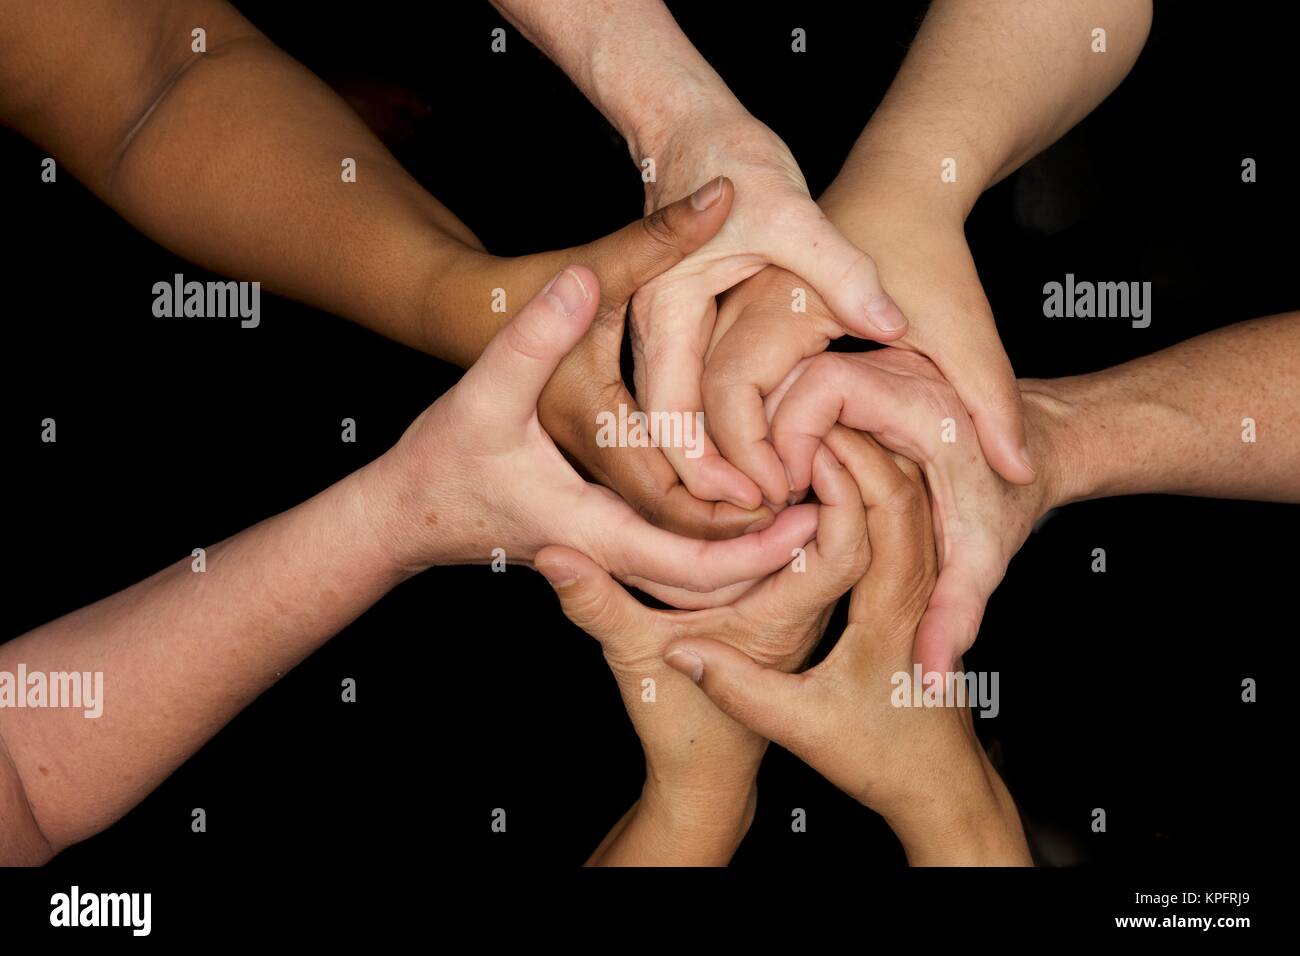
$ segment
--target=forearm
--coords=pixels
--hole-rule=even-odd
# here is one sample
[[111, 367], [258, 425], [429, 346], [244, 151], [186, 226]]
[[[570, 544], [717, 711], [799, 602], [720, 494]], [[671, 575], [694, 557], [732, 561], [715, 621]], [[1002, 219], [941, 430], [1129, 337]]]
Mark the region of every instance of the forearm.
[[[851, 240], [856, 230], [851, 199], [883, 183], [893, 193], [963, 220], [981, 193], [1060, 137], [1101, 102], [1126, 76], [1144, 45], [1152, 21], [1150, 0], [1088, 0], [1072, 3], [1043, 3], [1039, 0], [935, 0], [885, 97], [852, 150], [839, 176], [823, 196], [823, 206], [844, 207], [836, 224]], [[1092, 52], [1093, 28], [1105, 29], [1106, 52]], [[945, 181], [943, 163], [955, 159], [955, 181]]]
[[[151, 238], [209, 270], [248, 281], [353, 320], [407, 344], [437, 353], [438, 341], [429, 339], [427, 305], [432, 284], [466, 250], [480, 248], [473, 234], [407, 174], [342, 99], [224, 3], [208, 0], [116, 2], [91, 0], [66, 8], [22, 1], [0, 18], [0, 110], [7, 122], [51, 151], [59, 163]], [[191, 51], [191, 28], [205, 28], [207, 53]], [[355, 182], [344, 181], [344, 160], [355, 160]]]
[[1235, 324], [1105, 371], [1062, 379], [1020, 381], [1031, 414], [1051, 443], [1053, 503], [1134, 493], [1167, 493], [1300, 503], [1300, 311]]
[[206, 550], [206, 570], [194, 571], [190, 557], [121, 592], [61, 618], [0, 646], [0, 672], [96, 674], [102, 674], [102, 696], [88, 717], [84, 708], [50, 707], [0, 708], [0, 732], [36, 823], [55, 851], [103, 829], [134, 806], [259, 694], [377, 600], [402, 578], [390, 563], [371, 517], [374, 499], [362, 493], [363, 474], [358, 472], [290, 511], [267, 520]]
[[563, 4], [545, 0], [492, 0], [494, 6], [559, 66], [627, 140], [635, 162], [653, 156], [661, 167], [672, 159], [656, 155], [685, 115], [713, 108], [745, 113], [720, 77], [685, 36], [661, 0], [572, 0]]
[[752, 823], [757, 801], [756, 787], [751, 777], [747, 782], [725, 790], [711, 789], [695, 793], [668, 793], [648, 779], [641, 798], [617, 823], [588, 860], [587, 866], [724, 866], [728, 864]]

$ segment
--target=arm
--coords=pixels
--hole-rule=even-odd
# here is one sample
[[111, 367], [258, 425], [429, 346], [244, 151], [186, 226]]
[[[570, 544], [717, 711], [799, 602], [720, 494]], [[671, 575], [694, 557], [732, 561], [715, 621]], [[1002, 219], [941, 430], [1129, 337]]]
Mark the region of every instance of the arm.
[[[699, 383], [716, 313], [714, 297], [772, 262], [799, 274], [822, 296], [842, 330], [881, 341], [898, 339], [908, 323], [881, 286], [873, 261], [832, 226], [812, 200], [800, 168], [781, 139], [748, 113], [684, 36], [660, 0], [581, 1], [561, 4], [524, 0], [497, 0], [496, 5], [547, 52], [628, 139], [629, 148], [646, 181], [646, 208], [651, 210], [691, 192], [712, 175], [724, 174], [736, 184], [736, 200], [730, 218], [715, 238], [636, 293], [631, 317], [638, 401], [649, 411], [694, 411], [704, 407]], [[667, 456], [694, 496], [754, 509], [763, 501], [783, 506], [791, 490], [779, 473], [768, 483], [753, 480], [721, 456], [710, 439], [703, 455], [693, 459], [671, 450]]]
[[[1034, 479], [1033, 447], [1025, 440], [1020, 395], [964, 235], [963, 221], [982, 192], [1053, 141], [1096, 106], [1124, 77], [1142, 48], [1150, 23], [1150, 3], [1143, 0], [1093, 0], [1062, 5], [1031, 0], [941, 0], [933, 4], [891, 87], [820, 203], [830, 221], [857, 247], [871, 251], [883, 281], [909, 320], [908, 332], [895, 344], [928, 356], [955, 387], [975, 425], [984, 457], [1006, 479], [1023, 484]], [[825, 308], [792, 313], [791, 290], [811, 284], [798, 268], [793, 276], [768, 268], [723, 302], [718, 324], [730, 337], [715, 335], [704, 382], [705, 405], [721, 452], [764, 488], [780, 483], [782, 465], [769, 444], [761, 400], [799, 360], [824, 351], [827, 340], [843, 334]], [[1107, 31], [1107, 52], [1091, 52], [1091, 30], [1098, 25]], [[944, 162], [955, 161], [955, 181], [945, 181]]]
[[[891, 87], [821, 202], [828, 217], [851, 241], [874, 252], [883, 277], [914, 324], [901, 344], [928, 355], [953, 384], [971, 414], [986, 458], [1003, 477], [1022, 483], [1033, 479], [1033, 457], [1026, 442], [1014, 376], [966, 245], [962, 225], [979, 195], [1057, 139], [1098, 105], [1125, 78], [1145, 43], [1151, 21], [1150, 0], [1098, 0], [1061, 4], [1022, 0], [937, 0], [931, 7]], [[1106, 52], [1092, 52], [1093, 28], [1105, 29]], [[943, 162], [955, 160], [955, 183], [941, 176]]]
[[[614, 453], [592, 441], [597, 413], [635, 404], [622, 387], [617, 358], [626, 304], [638, 287], [714, 236], [731, 209], [732, 188], [716, 179], [706, 185], [712, 206], [681, 201], [611, 236], [581, 247], [510, 259], [489, 256], [461, 222], [408, 175], [341, 98], [220, 0], [89, 0], [72, 6], [21, 1], [0, 11], [0, 117], [45, 147], [125, 218], [162, 244], [213, 271], [262, 282], [265, 287], [348, 318], [399, 341], [468, 368], [500, 327], [566, 263], [593, 267], [603, 282], [602, 321], [560, 371], [542, 403], [542, 422], [594, 477], [614, 488], [660, 526], [699, 537], [727, 537], [771, 523], [771, 512], [693, 500], [657, 447]], [[192, 52], [191, 29], [206, 29], [207, 53]], [[342, 181], [343, 159], [357, 161], [356, 182]], [[506, 311], [492, 312], [494, 288], [505, 290]]]
[[[67, 615], [0, 646], [0, 672], [15, 674], [22, 663], [29, 672], [102, 672], [102, 715], [88, 719], [82, 709], [0, 708], [0, 729], [10, 760], [8, 784], [21, 783], [24, 801], [0, 796], [0, 817], [8, 833], [0, 835], [0, 862], [37, 862], [109, 826], [147, 795], [243, 708], [404, 578], [379, 541], [358, 472], [289, 511], [269, 519], [207, 550], [207, 571], [194, 573], [188, 558], [119, 593]], [[20, 816], [48, 845], [35, 857], [12, 856], [10, 818], [25, 805], [31, 812]]]
[[[1173, 493], [1300, 502], [1300, 313], [1294, 312], [1233, 325], [1114, 368], [1084, 376], [1020, 382], [1030, 439], [1042, 446], [1042, 475], [1032, 486], [1013, 486], [986, 465], [970, 418], [953, 388], [924, 357], [893, 349], [858, 354], [826, 353], [800, 365], [775, 394], [772, 432], [776, 448], [799, 480], [805, 480], [822, 437], [837, 421], [871, 432], [890, 448], [922, 464], [932, 493], [935, 524], [941, 534], [939, 580], [917, 633], [916, 658], [929, 670], [944, 670], [974, 642], [985, 603], [1038, 518], [1052, 508], [1080, 499], [1130, 493]], [[1255, 422], [1256, 442], [1244, 441], [1247, 417]]]
[[[1160, 493], [1300, 503], [1300, 311], [1234, 324], [1104, 371], [1057, 380], [1021, 380], [1022, 392], [1041, 409], [1034, 413], [1054, 458], [1050, 507], [1084, 499], [1136, 493]], [[1246, 417], [1254, 421], [1255, 441], [1245, 441]]]
[[645, 524], [622, 500], [579, 480], [538, 425], [535, 403], [556, 368], [587, 331], [600, 291], [592, 272], [577, 266], [560, 274], [496, 336], [466, 377], [422, 414], [392, 450], [313, 499], [211, 548], [203, 573], [179, 563], [112, 597], [56, 620], [0, 647], [0, 672], [102, 672], [104, 697], [99, 717], [64, 708], [0, 708], [0, 862], [37, 862], [107, 826], [142, 798], [257, 695], [400, 581], [435, 564], [486, 562], [498, 546], [514, 561], [529, 562], [547, 541], [581, 548], [627, 579], [668, 598], [702, 580], [723, 588], [760, 578], [785, 564], [792, 549], [807, 542], [816, 524], [815, 509], [790, 509], [767, 531], [719, 543], [680, 538]]
[[694, 48], [661, 0], [618, 0], [614, 4], [597, 0], [574, 0], [561, 4], [540, 0], [491, 0], [494, 7], [565, 72], [586, 97], [626, 139], [633, 159], [639, 165], [643, 157], [656, 156], [682, 117], [696, 113], [702, 105], [712, 113], [747, 115], [722, 79]]
[[[855, 200], [885, 182], [915, 203], [942, 212], [955, 222], [963, 222], [982, 192], [1004, 178], [1079, 122], [1116, 88], [1130, 70], [1145, 43], [1152, 20], [1151, 0], [1097, 0], [1049, 5], [1031, 0], [934, 0], [890, 88], [823, 199], [832, 218], [851, 236], [862, 230], [869, 215]], [[943, 158], [956, 158], [956, 182], [944, 182], [939, 175]], [[1092, 52], [1092, 30], [1105, 29], [1106, 52]]]
[[[0, 12], [0, 117], [46, 149], [98, 196], [156, 241], [213, 271], [262, 282], [265, 288], [348, 317], [406, 344], [427, 350], [425, 303], [432, 280], [466, 250], [482, 250], [472, 233], [414, 181], [337, 95], [221, 0], [95, 0], [65, 5], [19, 0]], [[207, 53], [192, 52], [191, 30], [206, 29]], [[356, 183], [342, 181], [343, 159], [357, 160]]]

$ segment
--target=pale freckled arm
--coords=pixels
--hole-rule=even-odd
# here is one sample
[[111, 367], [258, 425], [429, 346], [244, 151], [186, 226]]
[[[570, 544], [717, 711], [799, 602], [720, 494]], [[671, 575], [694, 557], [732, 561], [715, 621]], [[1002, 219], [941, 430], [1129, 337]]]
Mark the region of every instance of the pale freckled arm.
[[0, 864], [39, 863], [112, 824], [154, 789], [242, 709], [404, 578], [382, 548], [372, 517], [373, 497], [364, 494], [364, 470], [338, 483], [303, 504], [207, 549], [205, 571], [195, 572], [189, 557], [118, 593], [0, 645], [0, 672], [103, 674], [99, 716], [87, 716], [85, 707], [0, 707]]

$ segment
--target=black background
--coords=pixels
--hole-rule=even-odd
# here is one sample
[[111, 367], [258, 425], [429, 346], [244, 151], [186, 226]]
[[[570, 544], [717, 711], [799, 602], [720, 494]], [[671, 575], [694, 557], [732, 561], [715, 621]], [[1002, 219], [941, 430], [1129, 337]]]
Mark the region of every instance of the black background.
[[[1148, 496], [1071, 505], [1028, 540], [991, 602], [967, 668], [1001, 672], [1001, 716], [978, 721], [1046, 861], [1084, 863], [1084, 876], [992, 879], [896, 874], [904, 858], [884, 824], [774, 745], [761, 773], [758, 816], [734, 866], [813, 879], [851, 873], [855, 886], [903, 886], [958, 910], [972, 900], [1020, 919], [1077, 909], [1085, 927], [1131, 911], [1132, 892], [1261, 888], [1282, 825], [1271, 800], [1293, 755], [1276, 729], [1294, 625], [1295, 507]], [[370, 916], [436, 878], [576, 867], [638, 795], [642, 755], [596, 643], [566, 622], [543, 579], [526, 569], [440, 568], [400, 587], [281, 681], [120, 822], [31, 875], [8, 873], [4, 886], [36, 894], [14, 923], [45, 923], [49, 888], [151, 889], [159, 928], [187, 917], [228, 925], [203, 890], [250, 894], [259, 913], [295, 899], [334, 932], [373, 926]], [[335, 317], [264, 295], [261, 327], [154, 319], [151, 286], [161, 279], [210, 277], [152, 244], [68, 178], [40, 183], [40, 149], [0, 131], [5, 251], [4, 447], [11, 452], [4, 638], [96, 600], [309, 496], [382, 452], [459, 372]], [[1125, 84], [1059, 145], [983, 197], [968, 225], [971, 247], [1017, 373], [1047, 377], [1100, 369], [1236, 321], [1293, 308], [1296, 184], [1286, 137], [1295, 117], [1294, 57], [1274, 6], [1159, 4], [1149, 44]], [[640, 216], [640, 180], [621, 140], [560, 72], [509, 27], [506, 55], [490, 53], [490, 30], [504, 22], [487, 6], [246, 2], [236, 4], [274, 40], [323, 76], [355, 72], [413, 88], [434, 112], [395, 152], [495, 253], [515, 254], [585, 242]], [[750, 110], [787, 140], [815, 194], [828, 184], [898, 66], [924, 5], [874, 3], [868, 17], [831, 2], [671, 4], [686, 32]], [[1043, 319], [1042, 285], [1070, 272], [1081, 278], [1153, 282], [1152, 326]], [[1030, 226], [1024, 211], [1033, 196], [1058, 204], [1050, 234]], [[1240, 702], [1242, 678], [1258, 679], [1261, 703]], [[190, 810], [207, 809], [209, 833], [190, 833]], [[489, 812], [507, 808], [508, 834], [491, 834]], [[338, 440], [342, 417], [358, 420], [357, 444]], [[59, 443], [41, 444], [39, 422], [57, 419]], [[340, 703], [342, 678], [357, 679], [359, 703]], [[792, 28], [807, 29], [808, 53], [790, 53]], [[1241, 160], [1258, 160], [1259, 182], [1241, 183]], [[1090, 572], [1092, 548], [1106, 548], [1108, 573]], [[791, 808], [807, 810], [808, 832], [790, 832]], [[1108, 832], [1090, 832], [1092, 808], [1107, 809]]]

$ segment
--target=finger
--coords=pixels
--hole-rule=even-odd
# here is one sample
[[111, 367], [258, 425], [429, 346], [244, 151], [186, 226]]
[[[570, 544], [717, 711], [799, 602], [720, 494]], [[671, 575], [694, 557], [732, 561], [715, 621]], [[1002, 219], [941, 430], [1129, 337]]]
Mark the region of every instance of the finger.
[[[984, 455], [989, 465], [1007, 480], [1019, 484], [1030, 484], [1036, 477], [1027, 446], [1020, 393], [1012, 367], [989, 317], [990, 328], [973, 327], [937, 355], [930, 356], [954, 388], [971, 416]], [[950, 361], [949, 354], [960, 359]]]
[[621, 579], [624, 584], [639, 590], [674, 608], [685, 611], [703, 610], [733, 604], [766, 578], [740, 582], [710, 591], [694, 591], [686, 588], [669, 586], [635, 576], [629, 576]]
[[823, 439], [841, 418], [849, 395], [861, 391], [867, 393], [863, 404], [871, 408], [873, 398], [882, 397], [884, 390], [877, 385], [875, 372], [868, 366], [857, 366], [836, 353], [824, 353], [810, 361], [795, 381], [787, 387], [771, 422], [770, 431], [773, 445], [788, 472], [795, 494], [809, 487], [813, 458]]
[[767, 502], [788, 504], [793, 489], [788, 472], [768, 438], [768, 422], [763, 397], [777, 388], [800, 360], [824, 351], [830, 339], [813, 324], [778, 308], [750, 308], [716, 344], [703, 373], [702, 390], [704, 407], [715, 442], [723, 456], [759, 485]]
[[659, 448], [626, 448], [621, 449], [602, 449], [593, 468], [593, 474], [604, 475], [598, 479], [625, 499], [636, 511], [653, 525], [674, 533], [700, 539], [723, 540], [770, 527], [776, 518], [770, 508], [742, 509], [728, 502], [707, 501], [694, 497], [682, 482]]
[[870, 542], [870, 561], [864, 576], [853, 590], [848, 613], [849, 623], [870, 625], [855, 632], [881, 636], [891, 636], [910, 644], [935, 582], [936, 559], [931, 509], [918, 475], [909, 475], [897, 466], [892, 455], [868, 437], [837, 427], [826, 440], [855, 479], [866, 510], [867, 537]]
[[704, 592], [763, 577], [777, 570], [788, 562], [794, 549], [804, 546], [815, 534], [817, 523], [817, 507], [810, 505], [787, 509], [766, 529], [724, 541], [704, 541], [682, 537], [654, 527], [630, 511], [625, 503], [617, 502], [613, 509], [622, 509], [622, 516], [612, 509], [593, 533], [601, 539], [601, 547], [607, 558], [604, 564], [611, 572], [624, 579], [634, 576], [664, 585]]
[[[678, 534], [707, 539], [726, 539], [770, 526], [775, 516], [769, 508], [741, 509], [727, 502], [705, 501], [692, 496], [659, 448], [618, 441], [617, 424], [640, 412], [636, 403], [619, 378], [601, 386], [600, 381], [606, 371], [591, 364], [570, 367], [581, 350], [576, 350], [567, 357], [545, 391], [538, 407], [539, 419], [558, 446], [575, 459], [578, 466], [591, 479], [616, 492], [652, 524]], [[599, 331], [594, 327], [589, 338]]]
[[860, 336], [882, 342], [895, 340], [906, 332], [908, 323], [899, 308], [884, 290], [872, 258], [848, 241], [814, 206], [806, 218], [795, 223], [778, 249], [768, 250], [771, 261], [804, 278], [824, 300], [845, 328]]
[[967, 551], [963, 550], [961, 559], [944, 566], [940, 573], [928, 606], [917, 629], [913, 654], [914, 659], [923, 665], [923, 672], [952, 670], [953, 662], [969, 649], [976, 640], [987, 601], [1001, 579], [1001, 574], [991, 575], [983, 569], [996, 566], [991, 561], [967, 562]]
[[772, 443], [790, 471], [798, 493], [806, 484], [811, 458], [818, 444], [837, 421], [852, 428], [879, 435], [890, 447], [924, 463], [932, 460], [942, 432], [943, 419], [937, 414], [940, 391], [933, 382], [916, 375], [880, 367], [876, 354], [905, 357], [907, 362], [932, 367], [926, 358], [897, 350], [883, 350], [879, 353], [850, 354], [825, 353], [813, 359], [785, 394], [771, 422]]
[[711, 239], [719, 231], [729, 214], [735, 195], [734, 186], [728, 178], [719, 176], [704, 185], [691, 195], [666, 206], [602, 239], [572, 251], [578, 261], [590, 262], [601, 278], [604, 302], [620, 305], [626, 303], [639, 288], [670, 268]]
[[548, 581], [556, 591], [565, 614], [572, 622], [603, 643], [608, 640], [616, 641], [645, 632], [655, 625], [655, 612], [641, 604], [600, 567], [584, 555], [572, 549], [558, 546], [548, 546], [539, 551], [532, 564]]
[[819, 515], [816, 539], [804, 548], [802, 557], [770, 579], [768, 584], [746, 599], [743, 607], [746, 618], [784, 623], [791, 628], [804, 626], [818, 617], [861, 578], [867, 568], [870, 552], [868, 547], [866, 512], [854, 477], [824, 445], [815, 456], [812, 485], [819, 499]]
[[543, 389], [565, 355], [571, 351], [590, 327], [595, 311], [599, 287], [594, 273], [584, 267], [576, 266], [562, 271], [506, 325], [496, 334], [460, 382], [468, 394], [493, 395], [498, 401], [503, 415], [521, 426], [532, 417]]
[[[696, 283], [687, 281], [666, 289], [644, 289], [634, 301], [633, 342], [636, 364], [637, 398], [648, 418], [649, 427], [660, 434], [667, 430], [675, 438], [659, 441], [660, 447], [691, 494], [703, 500], [726, 501], [746, 510], [762, 506], [762, 494], [758, 486], [720, 455], [704, 426], [704, 408], [700, 382], [704, 371], [703, 355], [716, 314], [713, 298]], [[646, 329], [643, 337], [637, 329]]]
[[768, 423], [769, 440], [771, 438], [771, 429], [773, 420], [785, 395], [812, 362], [812, 358], [805, 358], [796, 364], [778, 385], [764, 397], [764, 410]]
[[819, 720], [815, 696], [804, 692], [809, 683], [806, 678], [761, 666], [742, 652], [726, 644], [706, 638], [690, 638], [674, 641], [665, 648], [664, 662], [694, 680], [720, 710], [762, 736], [793, 749]]

